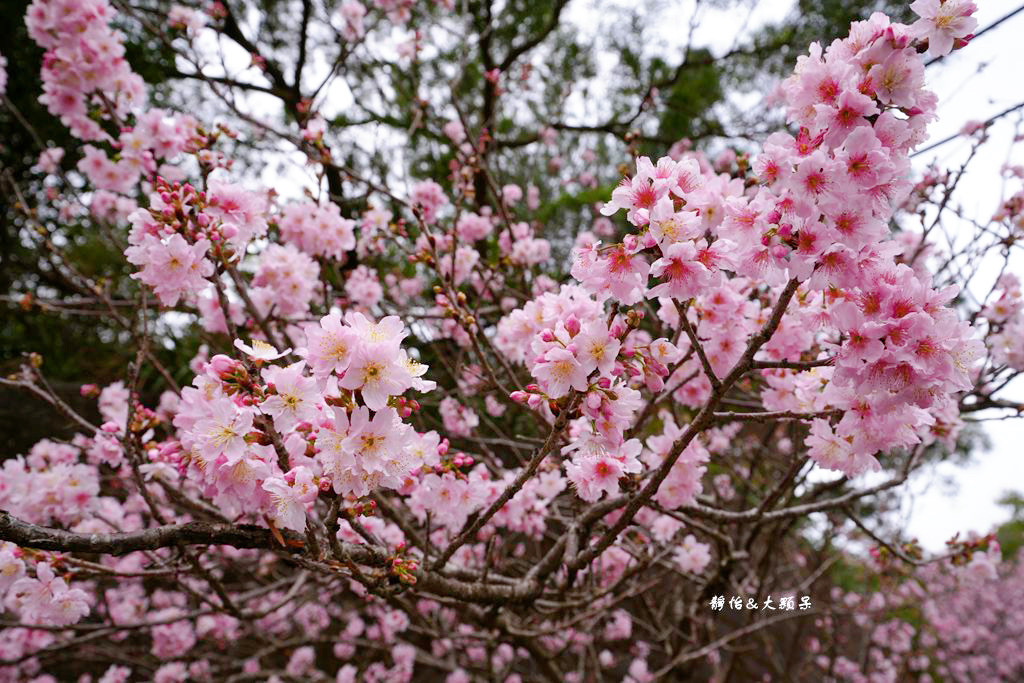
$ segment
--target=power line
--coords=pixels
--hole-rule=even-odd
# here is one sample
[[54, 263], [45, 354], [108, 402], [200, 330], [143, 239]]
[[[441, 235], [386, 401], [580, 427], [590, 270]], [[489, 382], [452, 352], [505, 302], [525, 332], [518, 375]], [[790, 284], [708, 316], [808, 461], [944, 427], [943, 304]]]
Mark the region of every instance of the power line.
[[[1007, 20], [1024, 11], [1024, 4], [1008, 14], [995, 21], [976, 33], [971, 38], [972, 42], [989, 31], [995, 28]], [[925, 63], [926, 68], [944, 59], [946, 55], [943, 55], [932, 59]]]
[[[923, 154], [962, 136], [960, 132], [954, 134], [933, 143], [921, 149], [914, 152], [909, 156], [914, 157]], [[997, 120], [1016, 111], [1024, 108], [1024, 102], [1021, 102], [991, 117], [982, 123], [982, 127], [987, 127]]]

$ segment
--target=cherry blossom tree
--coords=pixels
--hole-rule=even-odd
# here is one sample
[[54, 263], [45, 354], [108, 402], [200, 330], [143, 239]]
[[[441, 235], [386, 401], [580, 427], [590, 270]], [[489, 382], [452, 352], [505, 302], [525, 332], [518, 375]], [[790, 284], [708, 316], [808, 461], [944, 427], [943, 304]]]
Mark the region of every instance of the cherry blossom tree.
[[[1024, 224], [1024, 167], [1006, 165], [1007, 196], [995, 216], [970, 221], [950, 203], [967, 167], [915, 176], [909, 161], [942, 111], [927, 85], [926, 63], [966, 47], [977, 26], [971, 1], [916, 0], [909, 24], [877, 12], [853, 22], [844, 38], [808, 46], [765, 107], [776, 111], [772, 132], [710, 152], [688, 139], [665, 141], [639, 118], [661, 95], [652, 83], [634, 119], [576, 126], [535, 107], [534, 77], [561, 48], [544, 48], [567, 3], [551, 3], [508, 45], [497, 5], [449, 2], [294, 3], [302, 33], [294, 45], [261, 40], [255, 7], [112, 4], [105, 0], [34, 0], [24, 17], [29, 36], [45, 52], [41, 64], [0, 63], [0, 92], [8, 69], [37, 69], [41, 104], [75, 142], [69, 149], [48, 145], [9, 98], [4, 104], [41, 146], [36, 163], [42, 195], [8, 173], [0, 177], [27, 244], [66, 289], [21, 291], [19, 301], [63, 317], [84, 309], [115, 328], [131, 359], [111, 384], [80, 377], [84, 411], [53, 387], [44, 355], [28, 353], [1, 383], [62, 416], [75, 435], [47, 438], [3, 461], [0, 473], [0, 680], [630, 681], [679, 680], [1014, 680], [1023, 676], [1022, 569], [991, 534], [951, 538], [946, 553], [928, 554], [888, 523], [909, 478], [925, 464], [969, 448], [981, 414], [1014, 417], [1024, 410], [1005, 390], [1024, 369], [1024, 294], [1011, 266]], [[177, 72], [209, 100], [193, 106], [167, 99], [128, 60], [123, 21], [171, 53]], [[376, 156], [333, 108], [347, 72], [363, 108], [406, 97], [410, 123], [390, 121]], [[85, 222], [119, 254], [119, 270], [98, 277], [82, 265], [63, 225]], [[472, 74], [431, 69], [431, 55], [458, 53], [471, 26], [483, 55], [478, 93], [466, 92]], [[502, 169], [505, 149], [535, 159], [535, 176], [515, 177]], [[550, 219], [563, 189], [578, 189], [578, 209]], [[988, 121], [965, 130], [975, 151], [985, 143]], [[183, 348], [192, 361], [169, 366], [167, 351]], [[287, 69], [278, 53], [299, 51]]]

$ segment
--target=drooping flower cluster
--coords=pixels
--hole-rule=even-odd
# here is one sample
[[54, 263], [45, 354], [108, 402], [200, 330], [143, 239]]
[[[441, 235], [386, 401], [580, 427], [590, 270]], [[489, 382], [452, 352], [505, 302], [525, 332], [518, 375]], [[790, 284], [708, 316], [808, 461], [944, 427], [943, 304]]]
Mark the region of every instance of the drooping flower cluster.
[[45, 103], [52, 114], [59, 117], [75, 136], [85, 140], [101, 140], [106, 137], [102, 127], [89, 117], [90, 97], [95, 93], [114, 109], [110, 114], [123, 118], [145, 97], [145, 85], [141, 77], [134, 73], [124, 56], [125, 49], [120, 35], [109, 27], [114, 10], [105, 0], [55, 2], [38, 0], [27, 9], [26, 22], [30, 37], [47, 51], [42, 77]]
[[638, 386], [654, 391], [662, 390], [674, 364], [682, 359], [684, 352], [667, 339], [653, 340], [632, 326], [639, 318], [615, 317], [609, 326], [601, 303], [576, 286], [565, 286], [558, 294], [546, 293], [509, 314], [500, 322], [496, 344], [513, 356], [522, 352], [523, 340], [531, 339], [532, 358], [520, 356], [538, 383], [524, 392], [513, 392], [513, 398], [535, 409], [548, 411], [547, 401], [563, 398], [572, 392], [579, 395], [580, 416], [571, 428], [572, 442], [562, 450], [571, 460], [566, 466], [567, 476], [583, 499], [593, 501], [605, 494], [617, 494], [621, 477], [641, 472], [641, 441], [625, 437], [643, 403]]
[[[97, 188], [132, 195], [142, 175], [149, 176], [157, 171], [159, 163], [171, 160], [187, 149], [196, 134], [196, 120], [189, 115], [171, 114], [160, 109], [140, 110], [145, 104], [146, 87], [141, 77], [133, 72], [127, 60], [121, 34], [109, 26], [114, 10], [105, 0], [91, 0], [87, 2], [37, 0], [27, 9], [26, 22], [30, 37], [46, 51], [42, 73], [43, 89], [41, 100], [52, 114], [59, 117], [75, 137], [84, 141], [106, 143], [116, 149], [116, 160], [103, 149], [88, 144], [78, 167]], [[180, 171], [166, 164], [158, 169], [168, 177], [180, 177]]]

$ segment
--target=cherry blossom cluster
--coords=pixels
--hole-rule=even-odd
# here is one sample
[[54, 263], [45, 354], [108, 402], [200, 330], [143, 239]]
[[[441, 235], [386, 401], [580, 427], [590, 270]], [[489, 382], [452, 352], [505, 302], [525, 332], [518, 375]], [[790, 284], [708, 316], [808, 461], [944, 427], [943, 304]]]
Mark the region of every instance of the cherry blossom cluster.
[[990, 348], [993, 360], [997, 363], [1019, 371], [1024, 369], [1024, 349], [1020, 342], [1024, 335], [1024, 297], [1019, 279], [1013, 274], [1007, 273], [1002, 275], [997, 283], [996, 296], [980, 313], [989, 325], [989, 332], [986, 338], [986, 342]]
[[132, 227], [129, 237], [130, 247], [124, 252], [128, 261], [142, 268], [133, 276], [151, 287], [164, 305], [173, 306], [183, 297], [190, 298], [206, 289], [215, 270], [214, 261], [228, 260], [243, 252], [249, 241], [265, 233], [267, 226], [262, 198], [228, 183], [212, 182], [208, 191], [201, 191], [189, 184], [171, 183], [158, 177], [156, 190], [149, 196], [149, 208], [139, 208], [129, 216]]
[[[173, 159], [188, 148], [196, 134], [196, 120], [188, 115], [172, 114], [159, 109], [139, 110], [145, 105], [146, 87], [141, 77], [133, 71], [124, 56], [125, 50], [121, 34], [109, 26], [115, 10], [104, 0], [70, 0], [59, 2], [37, 0], [27, 9], [26, 22], [30, 37], [46, 50], [42, 72], [43, 90], [42, 101], [79, 139], [107, 144], [115, 150], [114, 158], [101, 148], [86, 144], [78, 167], [98, 189], [128, 194], [133, 192], [143, 174], [148, 176], [156, 172], [160, 161]], [[164, 164], [159, 170], [169, 177], [180, 177], [179, 169]], [[116, 135], [104, 126], [104, 121], [116, 128]]]
[[45, 104], [76, 136], [84, 140], [103, 140], [107, 137], [102, 127], [90, 118], [90, 108], [100, 105], [111, 108], [110, 115], [124, 118], [145, 97], [145, 85], [141, 77], [134, 73], [125, 58], [122, 36], [109, 26], [115, 10], [104, 0], [54, 2], [39, 0], [29, 7], [26, 17], [30, 38], [47, 50], [42, 75]]
[[76, 623], [89, 612], [89, 596], [81, 588], [69, 588], [65, 580], [56, 575], [52, 567], [47, 562], [39, 562], [34, 565], [34, 576], [27, 575], [25, 562], [19, 557], [20, 549], [7, 543], [0, 545], [0, 594], [6, 593], [5, 603], [18, 614], [23, 623], [62, 626]]
[[313, 256], [323, 256], [335, 259], [341, 259], [345, 253], [354, 249], [356, 245], [354, 228], [356, 224], [353, 220], [342, 218], [339, 207], [332, 203], [321, 205], [306, 201], [289, 204], [283, 208], [277, 222], [283, 241], [297, 245], [303, 252]]
[[[989, 537], [950, 542], [951, 557], [941, 562], [926, 564], [909, 573], [886, 567], [882, 589], [869, 595], [833, 589], [831, 599], [845, 608], [845, 614], [820, 623], [825, 629], [809, 642], [817, 666], [843, 681], [895, 680], [909, 675], [920, 681], [936, 677], [951, 681], [1004, 680], [1016, 676], [1024, 665], [1024, 651], [1005, 636], [1021, 627], [1019, 610], [1021, 566], [1002, 563], [999, 544]], [[860, 636], [865, 638], [859, 647], [851, 641]], [[845, 627], [850, 620], [853, 628]]]
[[297, 351], [304, 358], [288, 365], [267, 364], [258, 371], [254, 364], [272, 363], [292, 351], [280, 352], [265, 342], [235, 343], [250, 359], [248, 363], [216, 355], [184, 393], [173, 422], [179, 431], [182, 461], [192, 465], [187, 471], [213, 500], [239, 514], [267, 513], [279, 526], [301, 532], [305, 529], [307, 507], [327, 488], [342, 496], [361, 497], [380, 487], [401, 489], [414, 471], [438, 460], [437, 434], [419, 436], [402, 419], [417, 405], [400, 397], [408, 390], [429, 391], [434, 384], [421, 378], [428, 368], [410, 358], [400, 343], [407, 333], [398, 317], [387, 317], [376, 323], [360, 313], [330, 314], [305, 329], [305, 346]]
[[[818, 341], [823, 351], [837, 348], [835, 369], [810, 371], [827, 385], [812, 409], [846, 411], [838, 427], [821, 418], [814, 422], [808, 442], [811, 457], [824, 467], [854, 475], [877, 466], [873, 453], [956, 432], [956, 424], [936, 425], [936, 415], [949, 415], [953, 393], [971, 387], [971, 370], [981, 348], [970, 327], [945, 306], [956, 294], [955, 288], [936, 291], [917, 272], [892, 260], [901, 248], [888, 237], [887, 221], [907, 190], [908, 150], [920, 139], [934, 108], [934, 96], [923, 89], [923, 65], [907, 29], [876, 13], [869, 21], [854, 23], [850, 36], [800, 58], [795, 74], [782, 85], [789, 118], [801, 128], [798, 136], [775, 132], [751, 165], [758, 183], [747, 191], [733, 180], [708, 178], [693, 159], [638, 160], [636, 175], [617, 188], [603, 213], [626, 209], [627, 220], [642, 231], [605, 250], [598, 243], [580, 250], [572, 274], [592, 292], [606, 291], [621, 304], [633, 305], [645, 298], [689, 299], [719, 285], [724, 270], [779, 286], [792, 277], [825, 294], [802, 293], [819, 299]], [[774, 360], [795, 360], [804, 345], [765, 347]], [[767, 409], [795, 410], [794, 401], [766, 401]], [[645, 252], [656, 247], [660, 257], [649, 265]], [[663, 281], [648, 289], [651, 276]]]

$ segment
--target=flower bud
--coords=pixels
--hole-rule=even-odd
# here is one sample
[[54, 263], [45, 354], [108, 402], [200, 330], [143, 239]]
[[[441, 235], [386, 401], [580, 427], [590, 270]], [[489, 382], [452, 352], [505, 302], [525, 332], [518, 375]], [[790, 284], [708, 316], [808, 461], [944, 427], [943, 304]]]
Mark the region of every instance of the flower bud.
[[219, 378], [224, 379], [236, 371], [239, 365], [237, 361], [223, 354], [217, 354], [209, 361], [208, 366], [209, 370], [215, 374]]

